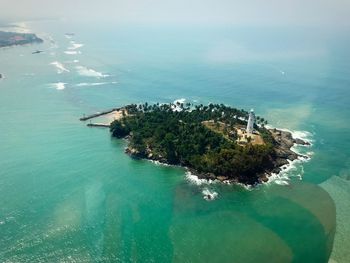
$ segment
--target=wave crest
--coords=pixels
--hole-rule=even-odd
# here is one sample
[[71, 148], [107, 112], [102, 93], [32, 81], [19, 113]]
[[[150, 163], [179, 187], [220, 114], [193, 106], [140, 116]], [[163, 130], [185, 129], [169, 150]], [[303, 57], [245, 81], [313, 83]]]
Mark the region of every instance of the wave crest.
[[111, 75], [105, 74], [104, 74], [93, 69], [87, 67], [81, 66], [77, 66], [75, 67], [79, 75], [87, 77], [104, 78], [108, 77]]

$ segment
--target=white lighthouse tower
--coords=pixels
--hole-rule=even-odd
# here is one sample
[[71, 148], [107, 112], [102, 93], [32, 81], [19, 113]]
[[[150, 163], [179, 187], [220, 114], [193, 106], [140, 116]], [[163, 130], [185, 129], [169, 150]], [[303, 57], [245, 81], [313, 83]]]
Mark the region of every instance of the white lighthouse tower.
[[254, 129], [255, 120], [255, 116], [254, 111], [252, 108], [251, 111], [250, 110], [247, 126], [246, 131], [248, 134], [252, 134]]

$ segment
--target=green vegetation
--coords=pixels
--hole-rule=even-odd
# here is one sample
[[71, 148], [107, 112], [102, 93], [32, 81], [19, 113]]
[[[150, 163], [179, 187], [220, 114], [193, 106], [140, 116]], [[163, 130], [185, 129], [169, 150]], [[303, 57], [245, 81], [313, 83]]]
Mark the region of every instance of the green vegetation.
[[[255, 127], [261, 134], [265, 143], [261, 145], [253, 145], [249, 143], [243, 146], [237, 144], [235, 128], [246, 124], [245, 119], [249, 116], [246, 111], [228, 107], [222, 104], [211, 104], [207, 106], [186, 104], [160, 104], [150, 105], [146, 103], [142, 105], [130, 105], [125, 107], [128, 114], [121, 119], [113, 122], [110, 127], [111, 135], [120, 139], [129, 135], [129, 153], [136, 157], [158, 160], [166, 163], [185, 166], [194, 170], [203, 177], [214, 177], [221, 176], [247, 184], [254, 184], [258, 182], [260, 177], [264, 172], [273, 168], [274, 141], [269, 131], [262, 127]], [[217, 127], [217, 130], [208, 128], [208, 122]]]

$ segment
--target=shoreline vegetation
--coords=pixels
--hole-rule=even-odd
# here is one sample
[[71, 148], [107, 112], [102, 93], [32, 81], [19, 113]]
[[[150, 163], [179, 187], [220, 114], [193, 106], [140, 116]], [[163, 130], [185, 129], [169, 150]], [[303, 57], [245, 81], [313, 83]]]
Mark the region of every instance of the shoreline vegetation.
[[29, 44], [38, 43], [42, 43], [43, 41], [42, 39], [36, 36], [36, 34], [30, 33], [20, 33], [14, 32], [0, 31], [0, 48], [5, 47], [6, 47]]
[[[254, 134], [246, 134], [245, 129], [249, 112], [226, 106], [222, 104], [196, 105], [185, 103], [176, 102], [168, 104], [133, 104], [110, 111], [106, 111], [105, 123], [91, 123], [87, 126], [100, 127], [109, 127], [112, 137], [119, 138], [125, 138], [129, 141], [125, 152], [134, 158], [146, 159], [165, 164], [182, 166], [200, 179], [215, 180], [232, 183], [240, 183], [246, 185], [254, 185], [267, 182], [272, 174], [277, 174], [282, 171], [282, 167], [297, 159], [308, 158], [295, 152], [291, 149], [295, 144], [308, 146], [309, 142], [294, 138], [290, 132], [276, 129], [268, 129], [264, 126], [268, 123], [264, 118], [257, 116], [257, 122], [254, 126]], [[85, 120], [91, 118], [85, 117], [80, 120]]]

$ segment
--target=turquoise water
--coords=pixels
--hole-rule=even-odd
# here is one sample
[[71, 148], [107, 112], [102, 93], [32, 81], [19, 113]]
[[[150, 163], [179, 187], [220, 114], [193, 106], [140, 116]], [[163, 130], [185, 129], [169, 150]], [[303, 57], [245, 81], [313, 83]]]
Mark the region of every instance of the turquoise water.
[[[341, 32], [328, 33], [310, 29], [160, 28], [69, 25], [62, 22], [37, 23], [28, 25], [47, 41], [42, 45], [0, 49], [0, 71], [7, 77], [0, 81], [0, 201], [0, 261], [9, 262], [114, 262], [327, 262], [334, 244], [333, 261], [346, 263], [350, 258], [347, 251], [348, 243], [346, 220], [348, 200], [336, 197], [338, 187], [342, 194], [349, 193], [348, 183], [350, 170], [349, 99], [350, 67], [349, 36]], [[240, 186], [197, 184], [187, 178], [182, 168], [160, 166], [147, 161], [132, 160], [124, 153], [125, 141], [111, 139], [106, 129], [89, 129], [77, 119], [83, 115], [129, 103], [150, 102], [170, 102], [180, 98], [201, 103], [218, 102], [246, 109], [254, 108], [257, 113], [267, 118], [271, 125], [298, 131], [313, 142], [313, 147], [299, 150], [312, 155], [311, 161], [297, 164], [282, 178], [253, 190], [247, 190]], [[205, 190], [218, 192], [217, 199], [209, 202], [202, 198]], [[64, 32], [76, 32], [74, 39], [66, 39]], [[45, 53], [34, 55], [30, 53], [37, 48], [44, 49]], [[65, 68], [62, 72], [51, 62], [60, 62]], [[74, 50], [70, 41], [85, 45]], [[66, 83], [63, 89], [57, 89], [56, 83]], [[340, 184], [333, 176], [345, 183]]]

